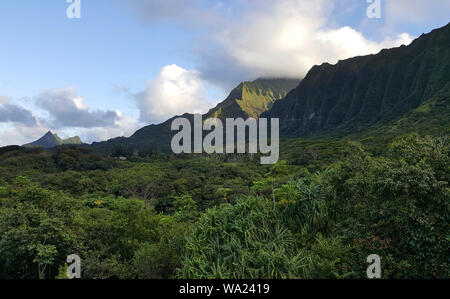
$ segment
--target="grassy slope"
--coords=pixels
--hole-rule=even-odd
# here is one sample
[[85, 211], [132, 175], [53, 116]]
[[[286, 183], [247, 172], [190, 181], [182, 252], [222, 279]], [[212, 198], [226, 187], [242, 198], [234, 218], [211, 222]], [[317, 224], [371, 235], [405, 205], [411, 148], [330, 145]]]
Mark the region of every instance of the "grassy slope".
[[294, 79], [259, 79], [251, 82], [243, 82], [232, 91], [225, 101], [221, 103], [207, 113], [205, 117], [215, 117], [220, 119], [241, 117], [246, 118], [251, 117], [256, 119], [264, 112], [270, 109], [275, 101], [282, 99], [288, 92], [297, 86], [300, 80]]

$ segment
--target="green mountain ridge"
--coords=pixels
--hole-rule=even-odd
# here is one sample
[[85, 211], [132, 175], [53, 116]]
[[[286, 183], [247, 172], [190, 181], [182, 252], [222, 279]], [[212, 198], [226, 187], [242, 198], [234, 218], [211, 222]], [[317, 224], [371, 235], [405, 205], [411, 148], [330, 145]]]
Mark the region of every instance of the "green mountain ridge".
[[422, 36], [415, 40], [410, 45], [391, 49], [385, 49], [376, 55], [360, 56], [341, 61], [334, 65], [326, 63], [312, 68], [296, 89], [292, 91], [283, 99], [274, 103], [272, 109], [264, 113], [262, 117], [280, 118], [280, 134], [285, 137], [303, 137], [327, 134], [338, 136], [361, 132], [374, 126], [379, 126], [400, 119], [437, 96], [441, 95], [438, 102], [441, 107], [448, 107], [449, 101], [448, 97], [450, 70], [450, 24]]
[[[270, 109], [274, 102], [281, 99], [300, 82], [300, 79], [287, 79], [278, 78], [274, 79], [260, 79], [250, 82], [243, 82], [233, 89], [227, 98], [204, 115], [202, 119], [213, 118], [225, 119], [228, 118], [242, 118], [246, 119], [250, 117], [258, 118], [261, 113]], [[163, 151], [167, 152], [171, 150], [171, 140], [176, 132], [171, 131], [171, 125], [173, 120], [178, 117], [183, 117], [188, 119], [193, 123], [193, 114], [186, 113], [180, 116], [176, 116], [160, 124], [153, 124], [137, 130], [130, 138], [122, 137], [111, 139], [105, 142], [93, 143], [92, 146], [96, 149], [118, 155], [128, 155], [139, 151], [146, 150]]]
[[[424, 132], [436, 134], [447, 134], [450, 123], [449, 110], [450, 78], [450, 24], [419, 37], [408, 46], [381, 50], [378, 54], [356, 57], [340, 61], [334, 65], [327, 63], [312, 68], [304, 79], [297, 85], [298, 80], [288, 79], [259, 79], [252, 82], [244, 82], [231, 91], [229, 96], [206, 114], [204, 118], [216, 117], [221, 119], [255, 117], [280, 118], [280, 134], [282, 138], [320, 138], [352, 136], [358, 135], [358, 138], [372, 138], [371, 134], [379, 137], [384, 134], [390, 136], [412, 132]], [[147, 126], [137, 131], [129, 138], [120, 137], [104, 142], [92, 144], [94, 148], [116, 154], [129, 155], [141, 150], [170, 152], [171, 139], [175, 133], [171, 131], [172, 118], [161, 124]], [[193, 114], [185, 114], [181, 116], [193, 121]]]

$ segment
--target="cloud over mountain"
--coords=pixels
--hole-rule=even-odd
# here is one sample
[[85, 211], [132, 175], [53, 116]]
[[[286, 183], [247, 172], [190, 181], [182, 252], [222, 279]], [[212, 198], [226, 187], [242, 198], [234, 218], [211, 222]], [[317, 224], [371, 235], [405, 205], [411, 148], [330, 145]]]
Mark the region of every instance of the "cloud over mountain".
[[[348, 26], [341, 27], [329, 24], [328, 17], [333, 7], [333, 3], [329, 1], [286, 0], [284, 1], [260, 1], [242, 17], [230, 23], [215, 35], [214, 42], [224, 49], [219, 55], [213, 56], [202, 64], [202, 70], [209, 75], [214, 74], [221, 74], [223, 67], [236, 69], [238, 73], [243, 73], [250, 77], [265, 77], [269, 76], [290, 77], [303, 77], [312, 66], [324, 62], [335, 63], [339, 60], [359, 55], [374, 54], [384, 48], [397, 46], [410, 43], [412, 39], [407, 33], [392, 37], [387, 37], [385, 41], [378, 42], [371, 40], [355, 29]], [[226, 60], [234, 63], [214, 69], [215, 65], [209, 64], [210, 60], [217, 61]]]
[[184, 8], [189, 1], [177, 1], [141, 0], [134, 4], [138, 6], [142, 15], [152, 21], [156, 19], [174, 19], [185, 26], [198, 29], [197, 44], [194, 49], [199, 58], [197, 68], [199, 75], [202, 79], [227, 89], [240, 81], [262, 77], [303, 77], [313, 65], [325, 62], [335, 63], [339, 60], [359, 55], [374, 54], [384, 48], [409, 44], [413, 38], [406, 33], [390, 33], [383, 41], [375, 41], [365, 36], [356, 28], [338, 25], [332, 16], [337, 6], [341, 7], [342, 1], [314, 0], [258, 0], [219, 2], [207, 4], [203, 1], [193, 1], [184, 14]]

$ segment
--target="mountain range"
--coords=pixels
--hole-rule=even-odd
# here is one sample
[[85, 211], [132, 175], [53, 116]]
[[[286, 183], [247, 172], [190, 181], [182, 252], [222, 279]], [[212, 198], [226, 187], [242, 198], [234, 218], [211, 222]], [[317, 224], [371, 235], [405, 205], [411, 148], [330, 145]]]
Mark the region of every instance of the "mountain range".
[[[376, 129], [383, 133], [398, 131], [428, 130], [449, 133], [450, 115], [450, 24], [426, 34], [423, 34], [409, 45], [390, 49], [383, 49], [377, 54], [356, 57], [340, 61], [333, 65], [326, 63], [312, 67], [303, 80], [297, 79], [259, 79], [252, 82], [243, 82], [233, 89], [227, 98], [204, 115], [203, 119], [215, 117], [220, 119], [231, 118], [280, 118], [281, 137], [302, 138], [313, 136], [344, 136]], [[149, 125], [138, 130], [129, 138], [121, 137], [102, 142], [91, 144], [94, 149], [112, 153], [118, 150], [125, 154], [141, 150], [153, 150], [170, 151], [171, 138], [176, 132], [171, 131], [171, 123], [175, 117], [160, 124]], [[30, 145], [49, 147], [62, 143], [50, 131], [44, 137]], [[193, 115], [185, 113], [182, 117], [193, 120]], [[73, 143], [81, 143], [78, 137]]]
[[[250, 117], [257, 118], [264, 112], [270, 109], [275, 102], [281, 99], [300, 82], [300, 79], [287, 79], [283, 78], [269, 79], [260, 79], [250, 82], [243, 82], [233, 89], [227, 98], [205, 114], [202, 119], [215, 117], [221, 119], [241, 117], [245, 119]], [[173, 120], [179, 116], [176, 116], [160, 124], [151, 125], [144, 127], [137, 131], [130, 138], [121, 137], [98, 143], [93, 143], [93, 148], [112, 153], [118, 150], [124, 155], [136, 150], [151, 150], [170, 151], [171, 138], [177, 133], [171, 130], [171, 125]], [[181, 116], [188, 119], [193, 122], [194, 114], [187, 113]]]

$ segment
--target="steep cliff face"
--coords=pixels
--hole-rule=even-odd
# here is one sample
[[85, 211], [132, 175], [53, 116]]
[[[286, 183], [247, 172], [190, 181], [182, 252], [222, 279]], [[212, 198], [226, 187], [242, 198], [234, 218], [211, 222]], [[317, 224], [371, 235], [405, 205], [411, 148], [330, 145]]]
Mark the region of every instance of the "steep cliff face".
[[302, 82], [282, 100], [275, 102], [271, 110], [263, 114], [262, 117], [275, 117], [280, 119], [282, 136], [306, 136], [321, 132], [344, 133], [358, 132], [375, 124], [382, 124], [399, 118], [418, 107], [426, 101], [437, 95], [445, 93], [449, 89], [450, 69], [450, 24], [442, 28], [437, 29], [415, 40], [411, 45], [382, 51], [378, 54], [353, 58], [338, 62], [336, 65], [324, 64], [312, 68]]
[[257, 119], [264, 112], [269, 110], [275, 101], [279, 100], [285, 97], [287, 93], [296, 87], [300, 83], [300, 79], [258, 79], [251, 82], [243, 82], [236, 87], [225, 100], [212, 109], [206, 114], [205, 118], [215, 117], [221, 119], [242, 117], [242, 118], [246, 119], [250, 117]]

